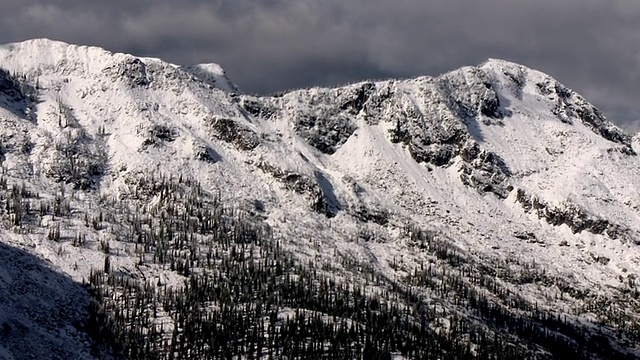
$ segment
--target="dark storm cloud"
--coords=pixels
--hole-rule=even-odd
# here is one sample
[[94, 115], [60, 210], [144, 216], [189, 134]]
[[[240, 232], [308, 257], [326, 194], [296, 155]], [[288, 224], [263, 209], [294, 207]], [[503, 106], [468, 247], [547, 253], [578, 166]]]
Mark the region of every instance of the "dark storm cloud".
[[340, 84], [364, 79], [438, 74], [465, 65], [477, 64], [490, 57], [512, 60], [546, 72], [581, 93], [619, 123], [640, 120], [640, 84], [640, 2], [636, 0], [540, 0], [536, 1], [510, 0], [265, 0], [188, 0], [184, 1], [152, 0], [127, 1], [3, 0], [0, 10], [0, 43], [35, 37], [48, 37], [75, 43], [98, 45], [111, 50], [158, 57], [177, 63], [217, 62], [224, 66], [232, 79], [248, 92], [263, 93], [304, 86]]

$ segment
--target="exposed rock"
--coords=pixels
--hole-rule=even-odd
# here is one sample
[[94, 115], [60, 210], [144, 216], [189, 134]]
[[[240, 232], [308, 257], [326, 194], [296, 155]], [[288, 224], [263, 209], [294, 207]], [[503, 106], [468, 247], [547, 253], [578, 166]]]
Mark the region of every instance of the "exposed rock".
[[500, 105], [500, 101], [498, 95], [492, 85], [490, 77], [482, 69], [470, 67], [467, 67], [440, 77], [438, 82], [440, 90], [445, 94], [448, 107], [462, 119], [474, 118], [481, 114], [488, 117], [500, 119], [506, 115]]
[[401, 142], [407, 145], [409, 152], [415, 161], [441, 166], [448, 166], [457, 155], [464, 161], [460, 165], [460, 178], [463, 183], [476, 189], [482, 193], [489, 192], [496, 194], [499, 198], [506, 198], [512, 189], [508, 180], [511, 173], [504, 161], [496, 154], [485, 150], [471, 137], [465, 125], [453, 116], [440, 118], [440, 121], [428, 120], [432, 118], [417, 113], [405, 112], [405, 114], [410, 114], [403, 123], [396, 119], [395, 127], [390, 132], [391, 142]]
[[450, 144], [431, 144], [426, 147], [420, 146], [415, 142], [413, 140], [408, 146], [409, 152], [416, 161], [428, 163], [438, 166], [444, 166], [449, 164], [450, 160], [455, 157], [456, 150], [454, 145]]
[[426, 103], [421, 107], [412, 96], [399, 94], [390, 102], [389, 121], [394, 125], [389, 131], [390, 142], [405, 144], [414, 161], [440, 166], [450, 166], [458, 155], [463, 161], [460, 165], [461, 181], [482, 193], [491, 192], [502, 198], [506, 198], [512, 189], [508, 179], [511, 173], [502, 159], [496, 154], [482, 149], [475, 137], [474, 130], [480, 117], [502, 119], [508, 113], [500, 107], [500, 101], [488, 75], [483, 70], [472, 68], [464, 68], [454, 75], [449, 74], [437, 79], [424, 78], [415, 80], [422, 92], [419, 96]]
[[523, 66], [510, 66], [503, 69], [502, 73], [509, 81], [503, 84], [504, 88], [512, 93], [516, 98], [521, 99], [522, 97], [522, 92], [527, 82], [527, 69]]
[[359, 85], [346, 88], [344, 92], [340, 94], [338, 100], [341, 104], [340, 109], [349, 111], [351, 114], [355, 115], [359, 113], [363, 110], [366, 103], [369, 99], [376, 91], [376, 85], [370, 82], [368, 82]]
[[269, 120], [282, 115], [282, 109], [279, 108], [273, 100], [273, 98], [261, 98], [250, 96], [237, 96], [232, 99], [238, 102], [239, 107], [251, 116]]
[[216, 88], [229, 93], [237, 93], [240, 91], [236, 85], [230, 81], [230, 80], [226, 75], [225, 71], [220, 65], [212, 63], [202, 64], [183, 66], [179, 68], [182, 72], [186, 72], [193, 79], [210, 88]]
[[309, 206], [316, 212], [326, 215], [328, 217], [332, 217], [336, 215], [336, 209], [332, 208], [327, 200], [327, 197], [322, 187], [317, 180], [305, 175], [288, 170], [284, 170], [262, 161], [256, 163], [256, 166], [266, 173], [270, 174], [277, 180], [283, 184], [286, 189], [291, 190], [299, 194], [304, 195], [309, 202]]
[[521, 204], [525, 212], [532, 212], [552, 225], [557, 226], [565, 224], [570, 228], [573, 233], [578, 233], [583, 231], [587, 231], [594, 234], [603, 234], [613, 239], [615, 239], [628, 232], [626, 229], [605, 219], [595, 218], [574, 204], [565, 202], [559, 206], [552, 206], [534, 196], [529, 195], [522, 189], [517, 189], [516, 197], [516, 201]]
[[603, 265], [607, 265], [609, 263], [611, 259], [605, 256], [598, 255], [591, 253], [590, 254], [594, 261], [595, 261]]
[[239, 102], [240, 107], [246, 111], [249, 114], [253, 116], [258, 117], [262, 116], [262, 111], [263, 105], [259, 99], [254, 97], [243, 97]]
[[359, 205], [355, 207], [353, 214], [357, 219], [363, 222], [372, 222], [379, 225], [383, 226], [387, 225], [389, 221], [390, 215], [385, 209], [372, 208], [363, 204], [359, 204]]
[[369, 83], [334, 89], [319, 89], [297, 90], [280, 97], [263, 98], [261, 102], [245, 97], [241, 102], [241, 107], [251, 114], [258, 114], [265, 119], [285, 118], [289, 120], [295, 133], [316, 149], [325, 154], [333, 154], [340, 146], [346, 142], [356, 129], [355, 120], [363, 110], [369, 98], [375, 91], [375, 84]]
[[293, 128], [295, 132], [309, 143], [309, 144], [325, 154], [333, 154], [340, 145], [344, 144], [353, 133], [356, 128], [344, 113], [335, 113], [319, 111], [312, 114], [299, 113], [294, 119], [294, 124]]
[[514, 233], [514, 237], [515, 237], [521, 240], [526, 240], [527, 242], [534, 243], [538, 243], [538, 242], [542, 243], [543, 242], [539, 241], [535, 233], [534, 232], [526, 231], [518, 231]]
[[635, 151], [631, 148], [631, 136], [627, 134], [619, 128], [607, 120], [601, 112], [590, 104], [581, 96], [554, 80], [550, 78], [536, 85], [541, 94], [548, 96], [556, 101], [556, 105], [552, 111], [562, 121], [569, 124], [572, 124], [571, 118], [577, 118], [585, 125], [595, 133], [610, 141], [622, 144], [628, 149], [627, 153], [631, 155], [635, 155]]
[[363, 116], [366, 123], [372, 125], [378, 124], [379, 122], [383, 120], [385, 110], [395, 96], [394, 83], [393, 81], [388, 81], [381, 84], [372, 84], [375, 86], [373, 87], [368, 86], [367, 99], [364, 103], [359, 114]]
[[213, 163], [220, 161], [220, 157], [215, 151], [205, 144], [200, 142], [197, 142], [192, 145], [194, 158], [201, 161]]
[[460, 178], [463, 183], [474, 188], [482, 193], [490, 192], [501, 198], [506, 198], [513, 188], [509, 181], [509, 177], [511, 173], [508, 167], [500, 157], [494, 153], [480, 148], [476, 141], [468, 139], [460, 151], [460, 156], [463, 161], [460, 166]]
[[405, 143], [412, 157], [418, 162], [429, 163], [438, 166], [444, 166], [449, 164], [469, 136], [466, 125], [459, 120], [446, 105], [442, 94], [435, 90], [425, 79], [423, 98], [433, 100], [433, 104], [427, 104], [423, 112], [408, 96], [400, 95], [400, 99], [395, 99], [395, 105], [390, 109], [389, 120], [394, 126], [390, 132], [391, 141]]
[[144, 138], [142, 145], [143, 149], [149, 146], [157, 146], [163, 143], [168, 142], [172, 142], [176, 139], [178, 135], [177, 131], [173, 128], [166, 125], [158, 124], [153, 124], [144, 130], [140, 130], [143, 134]]
[[164, 142], [170, 142], [174, 141], [177, 136], [177, 132], [173, 128], [163, 125], [156, 124], [149, 129], [149, 135], [154, 138]]
[[260, 138], [256, 133], [247, 126], [239, 123], [238, 121], [230, 119], [218, 117], [212, 117], [204, 121], [207, 125], [211, 129], [213, 136], [225, 142], [232, 144], [238, 149], [247, 151], [255, 149], [256, 147], [260, 145]]
[[622, 144], [628, 149], [628, 153], [636, 155], [631, 145], [631, 136], [625, 133], [620, 129], [605, 119], [601, 112], [587, 103], [579, 96], [578, 101], [581, 106], [575, 106], [575, 112], [585, 125], [586, 125], [593, 131], [610, 141]]
[[125, 60], [117, 64], [111, 66], [104, 69], [103, 72], [112, 78], [121, 80], [133, 87], [140, 86], [145, 86], [150, 84], [146, 69], [146, 65], [138, 58], [128, 56]]

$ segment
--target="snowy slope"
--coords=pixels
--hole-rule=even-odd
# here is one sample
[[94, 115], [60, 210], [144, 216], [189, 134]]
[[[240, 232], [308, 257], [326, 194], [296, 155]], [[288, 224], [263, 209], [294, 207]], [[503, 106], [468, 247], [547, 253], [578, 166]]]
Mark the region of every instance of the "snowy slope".
[[[3, 173], [9, 184], [24, 185], [41, 199], [52, 199], [61, 194], [71, 199], [73, 216], [64, 221], [47, 215], [25, 230], [4, 214], [3, 243], [28, 250], [78, 282], [88, 277], [91, 267], [102, 267], [101, 241], [107, 239], [113, 248], [127, 250], [117, 236], [85, 226], [81, 213], [96, 216], [103, 198], [135, 198], [138, 179], [164, 176], [196, 178], [205, 189], [242, 209], [260, 212], [282, 242], [302, 260], [315, 259], [330, 261], [345, 255], [367, 263], [389, 278], [399, 281], [430, 257], [415, 249], [404, 234], [411, 225], [428, 229], [473, 261], [494, 268], [506, 287], [530, 300], [586, 322], [598, 322], [598, 315], [584, 305], [593, 299], [619, 299], [611, 307], [638, 321], [638, 302], [628, 294], [635, 291], [640, 264], [640, 156], [640, 142], [610, 123], [580, 96], [543, 73], [516, 64], [492, 59], [476, 67], [467, 67], [436, 77], [361, 83], [341, 87], [297, 90], [277, 97], [243, 96], [217, 64], [185, 66], [42, 39], [0, 46], [0, 68], [7, 70], [0, 80], [0, 157]], [[135, 255], [114, 257], [112, 267], [179, 285], [181, 277], [153, 266], [140, 271]], [[86, 233], [88, 248], [48, 241], [47, 232], [61, 220], [64, 238]], [[543, 270], [552, 283], [519, 282], [498, 274], [522, 274], [531, 266]], [[585, 297], [559, 297], [567, 285]], [[309, 239], [320, 239], [322, 246], [312, 246]], [[10, 299], [1, 306], [16, 306]]]

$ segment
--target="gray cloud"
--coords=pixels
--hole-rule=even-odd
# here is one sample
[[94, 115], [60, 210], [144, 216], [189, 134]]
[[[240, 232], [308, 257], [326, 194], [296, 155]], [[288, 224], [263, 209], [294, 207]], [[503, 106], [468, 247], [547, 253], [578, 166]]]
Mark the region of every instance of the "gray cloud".
[[104, 2], [60, 0], [4, 0], [0, 17], [0, 43], [35, 37], [49, 37], [73, 43], [96, 45], [112, 50], [157, 57], [177, 63], [217, 62], [224, 66], [231, 78], [246, 92], [264, 93], [306, 86], [341, 84], [362, 79], [434, 75], [465, 65], [477, 64], [490, 57], [512, 60], [548, 73], [585, 96], [620, 125], [640, 120], [640, 85], [640, 2], [633, 0], [540, 0], [535, 2], [519, 0], [395, 0], [261, 0], [198, 0], [172, 1], [166, 0], [112, 1]]

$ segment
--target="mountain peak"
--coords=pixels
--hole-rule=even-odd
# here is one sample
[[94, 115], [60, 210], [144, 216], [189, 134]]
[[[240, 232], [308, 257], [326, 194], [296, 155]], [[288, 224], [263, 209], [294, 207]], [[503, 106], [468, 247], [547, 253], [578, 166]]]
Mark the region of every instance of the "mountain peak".
[[47, 55], [68, 56], [78, 56], [83, 53], [95, 55], [101, 53], [106, 55], [112, 53], [99, 47], [93, 46], [85, 46], [70, 44], [63, 41], [46, 38], [36, 38], [18, 42], [16, 42], [0, 45], [0, 52], [7, 54], [11, 54], [15, 57], [19, 57], [23, 59], [32, 57], [39, 58]]
[[200, 64], [184, 66], [180, 67], [182, 68], [204, 81], [224, 91], [236, 93], [240, 91], [237, 86], [228, 78], [224, 69], [219, 64], [213, 63], [203, 63], [205, 64]]
[[63, 41], [47, 38], [32, 38], [34, 39], [29, 39], [17, 42], [13, 42], [1, 45], [0, 47], [13, 47], [11, 48], [20, 47], [45, 47], [50, 48], [57, 47], [61, 47], [80, 46], [78, 45], [73, 45]]
[[[237, 86], [227, 78], [224, 71], [220, 65], [214, 63], [188, 66], [179, 66], [156, 58], [140, 57], [123, 53], [112, 52], [99, 47], [73, 45], [60, 41], [43, 38], [21, 41], [0, 46], [0, 66], [5, 69], [34, 77], [50, 76], [55, 77], [61, 74], [68, 76], [73, 75], [82, 78], [96, 78], [115, 71], [116, 76], [134, 77], [141, 85], [149, 81], [147, 72], [165, 73], [169, 77], [186, 77], [193, 76], [210, 86], [229, 92], [238, 92]], [[181, 71], [182, 75], [174, 74]]]
[[514, 68], [527, 68], [525, 65], [511, 61], [503, 59], [495, 58], [489, 58], [483, 62], [478, 66], [481, 67], [493, 67]]

